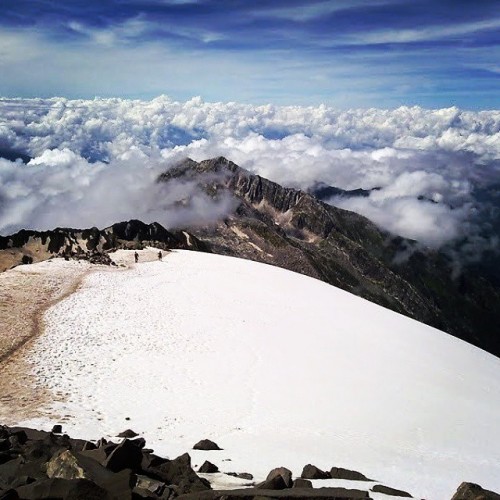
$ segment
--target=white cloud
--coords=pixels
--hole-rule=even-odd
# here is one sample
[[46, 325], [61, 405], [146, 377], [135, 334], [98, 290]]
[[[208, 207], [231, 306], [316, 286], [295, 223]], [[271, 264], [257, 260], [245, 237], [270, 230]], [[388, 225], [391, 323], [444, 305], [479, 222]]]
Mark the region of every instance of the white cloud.
[[[162, 211], [172, 200], [154, 184], [155, 176], [170, 164], [187, 156], [197, 160], [223, 155], [254, 172], [285, 185], [307, 188], [319, 181], [345, 189], [382, 188], [363, 199], [334, 199], [333, 203], [363, 214], [390, 231], [416, 239], [425, 245], [438, 246], [464, 235], [478, 234], [479, 229], [473, 216], [482, 209], [472, 195], [475, 186], [500, 182], [500, 111], [462, 111], [456, 108], [429, 110], [416, 107], [391, 110], [370, 109], [341, 111], [324, 106], [310, 107], [253, 106], [235, 103], [206, 103], [200, 97], [179, 103], [163, 96], [150, 101], [132, 101], [117, 99], [71, 100], [56, 98], [45, 100], [0, 100], [0, 146], [31, 154], [34, 158], [27, 167], [2, 161], [0, 171], [2, 208], [0, 214], [0, 232], [26, 226], [36, 227], [102, 225], [131, 217], [158, 218], [160, 222], [172, 223], [173, 211], [168, 217]], [[226, 203], [209, 210], [210, 200], [199, 198], [179, 220], [188, 221], [206, 212], [215, 217], [230, 208]], [[190, 186], [177, 186], [181, 191], [192, 192]]]

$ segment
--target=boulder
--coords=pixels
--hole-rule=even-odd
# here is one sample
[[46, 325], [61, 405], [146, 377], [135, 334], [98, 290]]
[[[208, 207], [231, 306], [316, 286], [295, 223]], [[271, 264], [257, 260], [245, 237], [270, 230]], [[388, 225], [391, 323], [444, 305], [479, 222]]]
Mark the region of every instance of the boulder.
[[209, 451], [222, 450], [216, 443], [208, 439], [204, 439], [196, 443], [193, 447], [193, 449], [198, 450]]
[[456, 493], [452, 498], [452, 500], [500, 500], [500, 495], [494, 492], [488, 490], [484, 490], [481, 486], [473, 483], [463, 482], [458, 488]]
[[303, 469], [301, 474], [301, 478], [308, 479], [330, 479], [331, 477], [329, 472], [324, 471], [313, 465], [307, 464]]
[[371, 481], [366, 476], [359, 472], [343, 468], [333, 467], [330, 471], [331, 478], [336, 479], [354, 480], [363, 481]]
[[108, 499], [114, 498], [118, 500], [130, 498], [131, 494], [131, 490], [135, 480], [132, 479], [132, 472], [128, 469], [124, 470], [119, 473], [115, 473], [107, 469], [96, 461], [78, 452], [74, 452], [67, 450], [54, 456], [47, 464], [47, 477], [72, 480], [79, 479], [85, 479], [94, 483], [108, 492]]
[[269, 490], [283, 490], [288, 488], [286, 483], [282, 476], [278, 474], [278, 475], [272, 477], [272, 479], [267, 479], [263, 482], [259, 483], [255, 486], [256, 489]]
[[215, 473], [219, 472], [219, 470], [217, 466], [208, 461], [205, 461], [200, 467], [198, 471], [200, 473]]
[[148, 476], [161, 481], [169, 485], [175, 485], [176, 494], [193, 493], [212, 489], [208, 482], [198, 476], [191, 466], [191, 460], [189, 454], [186, 453], [173, 460], [167, 460], [157, 466], [151, 467], [144, 469], [144, 473]]
[[54, 433], [58, 433], [58, 434], [62, 433], [62, 425], [58, 424], [57, 424], [53, 426], [52, 431]]
[[69, 480], [65, 479], [54, 478], [42, 481], [38, 481], [29, 485], [23, 486], [16, 489], [17, 494], [24, 500], [102, 500], [107, 498], [107, 492], [95, 484], [88, 480], [84, 479]]
[[268, 477], [267, 475], [266, 481], [269, 481], [273, 479], [278, 476], [281, 476], [286, 486], [286, 488], [291, 488], [293, 484], [292, 477], [292, 472], [288, 469], [284, 467], [278, 467], [280, 468], [276, 468], [269, 472]]
[[404, 491], [389, 487], [382, 485], [376, 485], [371, 488], [371, 491], [384, 494], [386, 495], [404, 497], [412, 498], [412, 496], [408, 493]]
[[17, 492], [13, 489], [8, 489], [10, 490], [2, 491], [0, 489], [0, 500], [19, 500], [19, 496]]
[[104, 462], [104, 466], [108, 469], [114, 472], [118, 472], [125, 469], [139, 470], [141, 467], [142, 457], [143, 459], [141, 448], [129, 440], [125, 439], [123, 442], [116, 446]]
[[117, 435], [117, 437], [122, 438], [129, 438], [127, 439], [133, 438], [139, 435], [139, 434], [130, 429], [128, 429], [124, 431]]
[[243, 472], [244, 473], [228, 472], [227, 475], [250, 481], [254, 479], [253, 475], [249, 473]]
[[313, 488], [312, 482], [310, 480], [301, 478], [296, 478], [293, 483], [292, 489], [293, 488]]
[[153, 494], [157, 496], [161, 496], [165, 490], [166, 486], [165, 482], [158, 481], [143, 475], [135, 475], [135, 488], [148, 492], [149, 494]]
[[14, 482], [17, 478], [25, 476], [34, 478], [35, 479], [46, 479], [47, 477], [45, 472], [46, 464], [45, 458], [28, 461], [21, 457], [18, 457], [0, 465], [0, 483], [8, 485]]

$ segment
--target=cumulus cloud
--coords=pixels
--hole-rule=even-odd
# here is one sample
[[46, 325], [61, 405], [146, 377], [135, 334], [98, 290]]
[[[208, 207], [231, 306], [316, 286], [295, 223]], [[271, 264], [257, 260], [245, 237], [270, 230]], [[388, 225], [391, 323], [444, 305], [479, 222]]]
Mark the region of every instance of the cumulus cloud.
[[0, 148], [29, 154], [33, 159], [25, 166], [3, 160], [0, 165], [0, 232], [25, 227], [47, 228], [56, 225], [101, 225], [132, 217], [172, 224], [173, 219], [187, 223], [204, 213], [219, 217], [230, 206], [223, 203], [216, 206], [201, 194], [194, 197], [191, 207], [180, 206], [174, 217], [173, 200], [191, 195], [193, 186], [179, 185], [170, 195], [154, 182], [157, 175], [171, 164], [188, 156], [196, 160], [223, 155], [253, 172], [285, 185], [308, 189], [319, 181], [344, 189], [376, 189], [366, 198], [333, 197], [330, 203], [361, 213], [389, 231], [414, 239], [427, 246], [437, 247], [465, 238], [476, 249], [488, 239], [487, 246], [496, 246], [490, 236], [485, 236], [486, 215], [494, 213], [491, 199], [481, 201], [474, 193], [500, 184], [500, 111], [463, 111], [456, 108], [428, 110], [417, 107], [404, 107], [392, 110], [369, 109], [340, 111], [323, 105], [315, 107], [279, 106], [254, 106], [236, 103], [207, 103], [198, 97], [181, 103], [162, 96], [150, 101], [113, 99], [69, 100], [60, 98], [27, 100], [0, 99]]

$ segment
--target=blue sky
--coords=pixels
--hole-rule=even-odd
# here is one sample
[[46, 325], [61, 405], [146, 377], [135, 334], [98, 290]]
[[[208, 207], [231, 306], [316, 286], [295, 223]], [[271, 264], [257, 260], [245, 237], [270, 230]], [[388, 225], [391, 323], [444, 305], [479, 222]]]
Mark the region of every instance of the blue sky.
[[288, 1], [156, 0], [2, 0], [2, 14], [0, 18], [0, 96], [39, 97], [62, 96], [70, 98], [119, 97], [148, 99], [163, 93], [182, 101], [198, 94], [208, 101], [315, 105], [323, 103], [341, 108], [364, 107], [393, 108], [402, 105], [418, 105], [429, 108], [456, 106], [467, 109], [495, 109], [500, 103], [500, 3], [496, 0], [292, 0]]

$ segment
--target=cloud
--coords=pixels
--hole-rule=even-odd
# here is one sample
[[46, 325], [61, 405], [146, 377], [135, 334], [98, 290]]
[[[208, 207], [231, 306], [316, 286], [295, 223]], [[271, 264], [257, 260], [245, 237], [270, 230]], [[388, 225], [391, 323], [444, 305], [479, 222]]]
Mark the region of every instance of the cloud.
[[129, 150], [118, 155], [107, 164], [99, 161], [91, 163], [67, 148], [47, 150], [25, 165], [0, 158], [0, 233], [7, 234], [25, 228], [44, 230], [56, 227], [68, 227], [85, 228], [94, 226], [105, 227], [116, 222], [136, 218], [148, 223], [156, 221], [170, 228], [207, 223], [221, 218], [234, 208], [234, 200], [224, 197], [214, 200], [206, 194], [193, 182], [182, 182], [156, 183], [158, 175], [169, 167], [168, 163], [158, 157], [146, 155], [133, 145]]
[[[156, 176], [177, 161], [189, 156], [196, 160], [223, 155], [253, 172], [285, 185], [308, 189], [319, 181], [345, 189], [377, 189], [367, 198], [333, 198], [330, 203], [361, 213], [383, 228], [435, 248], [464, 239], [475, 249], [494, 245], [491, 230], [496, 211], [493, 198], [478, 199], [476, 192], [500, 185], [500, 111], [463, 111], [457, 108], [427, 110], [417, 107], [404, 107], [392, 110], [369, 109], [340, 111], [323, 105], [314, 107], [206, 103], [199, 97], [181, 103], [162, 96], [150, 101], [113, 99], [71, 100], [59, 98], [30, 100], [0, 99], [0, 146], [29, 154], [34, 159], [25, 166], [2, 160], [0, 166], [0, 197], [3, 201], [0, 213], [0, 233], [26, 227], [48, 228], [57, 225], [83, 226], [108, 224], [134, 216], [167, 224], [189, 223], [207, 213], [209, 219], [220, 216], [232, 208], [229, 200], [222, 200], [217, 204], [188, 185], [175, 185], [168, 194], [154, 182]], [[193, 203], [187, 207], [175, 202], [194, 194]]]

